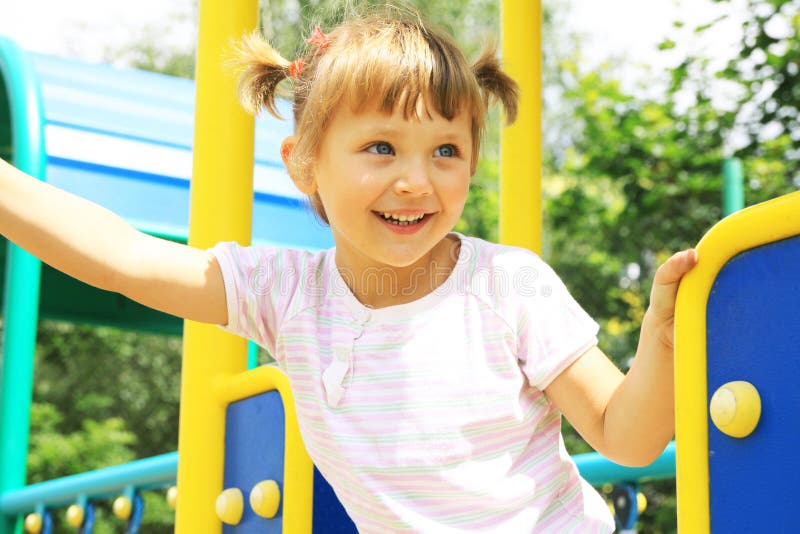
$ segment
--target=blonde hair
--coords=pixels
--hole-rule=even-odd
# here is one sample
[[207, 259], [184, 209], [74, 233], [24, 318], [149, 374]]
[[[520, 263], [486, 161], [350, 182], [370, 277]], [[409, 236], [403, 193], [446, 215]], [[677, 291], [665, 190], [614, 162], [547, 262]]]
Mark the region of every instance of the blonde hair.
[[[425, 23], [413, 8], [394, 5], [351, 16], [328, 34], [326, 44], [308, 44], [303, 54], [294, 62], [287, 61], [269, 43], [256, 33], [246, 36], [238, 46], [236, 62], [240, 68], [239, 95], [244, 108], [255, 115], [264, 108], [279, 119], [275, 101], [281, 82], [293, 74], [293, 107], [296, 143], [289, 158], [289, 173], [295, 179], [308, 179], [319, 146], [333, 113], [343, 101], [349, 101], [356, 111], [369, 104], [377, 103], [380, 110], [390, 113], [399, 109], [405, 117], [419, 120], [433, 111], [450, 120], [462, 110], [471, 114], [473, 149], [472, 173], [475, 169], [489, 103], [497, 99], [503, 104], [508, 124], [517, 117], [518, 85], [502, 71], [493, 46], [489, 46], [475, 63], [470, 65], [454, 41], [448, 34]], [[327, 217], [319, 197], [316, 193], [310, 200], [315, 213], [327, 223]]]

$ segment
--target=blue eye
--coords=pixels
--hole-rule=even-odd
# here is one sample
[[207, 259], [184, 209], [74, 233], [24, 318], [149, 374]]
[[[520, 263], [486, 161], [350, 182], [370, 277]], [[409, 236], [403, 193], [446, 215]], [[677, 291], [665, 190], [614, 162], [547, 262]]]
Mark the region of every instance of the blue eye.
[[458, 152], [457, 148], [451, 144], [446, 144], [441, 146], [436, 149], [435, 154], [439, 157], [451, 158], [457, 156]]
[[393, 155], [394, 151], [392, 147], [389, 143], [383, 142], [378, 142], [371, 145], [367, 148], [367, 151], [375, 154], [382, 155]]

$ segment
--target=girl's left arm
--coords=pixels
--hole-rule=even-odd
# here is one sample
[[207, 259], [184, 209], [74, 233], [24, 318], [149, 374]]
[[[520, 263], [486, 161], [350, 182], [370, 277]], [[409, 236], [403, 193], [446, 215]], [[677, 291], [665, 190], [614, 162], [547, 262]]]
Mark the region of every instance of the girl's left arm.
[[624, 376], [601, 350], [596, 347], [589, 350], [555, 379], [547, 388], [545, 394], [593, 448], [611, 460], [624, 465], [643, 466], [652, 463], [662, 452], [674, 433], [674, 317], [675, 301], [680, 280], [697, 262], [697, 252], [690, 249], [675, 254], [656, 271], [649, 307], [644, 316], [637, 353], [629, 372]]

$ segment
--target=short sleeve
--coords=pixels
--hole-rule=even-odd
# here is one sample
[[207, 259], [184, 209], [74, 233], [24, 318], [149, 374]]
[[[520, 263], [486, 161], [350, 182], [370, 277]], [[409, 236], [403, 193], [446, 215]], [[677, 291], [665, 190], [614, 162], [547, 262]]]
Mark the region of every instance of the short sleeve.
[[598, 325], [573, 298], [562, 281], [552, 269], [537, 256], [527, 252], [521, 263], [515, 266], [517, 275], [511, 297], [519, 300], [515, 306], [517, 317], [518, 358], [529, 383], [542, 391], [563, 371], [589, 349], [597, 344]]
[[228, 321], [222, 328], [232, 333], [252, 340], [276, 356], [275, 345], [280, 327], [297, 294], [307, 260], [305, 251], [262, 246], [244, 247], [234, 242], [224, 242], [210, 249], [219, 263], [225, 287]]

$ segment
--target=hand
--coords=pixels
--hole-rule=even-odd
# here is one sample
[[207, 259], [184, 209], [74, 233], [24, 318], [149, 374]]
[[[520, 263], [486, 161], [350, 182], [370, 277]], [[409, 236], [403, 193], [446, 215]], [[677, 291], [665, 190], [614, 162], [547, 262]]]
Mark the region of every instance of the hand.
[[662, 345], [671, 352], [674, 346], [674, 322], [675, 302], [679, 284], [683, 276], [695, 266], [698, 260], [696, 249], [688, 249], [683, 251], [676, 253], [658, 268], [655, 275], [650, 298], [650, 303], [647, 313]]

